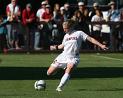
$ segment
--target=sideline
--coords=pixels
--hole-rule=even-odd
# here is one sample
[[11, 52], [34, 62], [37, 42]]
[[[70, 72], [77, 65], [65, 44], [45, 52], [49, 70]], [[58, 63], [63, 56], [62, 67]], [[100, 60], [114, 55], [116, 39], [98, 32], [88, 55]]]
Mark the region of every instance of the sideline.
[[96, 57], [98, 57], [111, 60], [122, 61], [123, 63], [123, 59], [113, 58], [114, 57], [103, 56], [99, 54], [95, 55], [91, 55], [91, 56]]

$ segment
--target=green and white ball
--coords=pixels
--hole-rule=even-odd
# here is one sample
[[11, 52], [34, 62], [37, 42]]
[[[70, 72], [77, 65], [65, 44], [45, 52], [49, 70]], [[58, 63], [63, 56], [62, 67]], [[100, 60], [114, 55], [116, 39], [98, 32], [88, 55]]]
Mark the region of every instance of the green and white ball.
[[34, 87], [36, 90], [45, 90], [46, 88], [46, 82], [43, 80], [39, 80], [35, 82]]

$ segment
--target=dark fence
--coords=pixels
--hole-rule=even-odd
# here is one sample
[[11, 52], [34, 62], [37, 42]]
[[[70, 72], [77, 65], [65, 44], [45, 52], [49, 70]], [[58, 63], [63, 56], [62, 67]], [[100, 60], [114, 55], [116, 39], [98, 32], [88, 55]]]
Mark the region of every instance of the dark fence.
[[[109, 47], [109, 50], [107, 51], [115, 51], [113, 52], [119, 51], [123, 51], [123, 21], [115, 22], [111, 22], [111, 21], [109, 22], [87, 22], [87, 23], [89, 26], [93, 26], [95, 24], [105, 25], [109, 26], [110, 30], [107, 32], [102, 32], [102, 43], [105, 44]], [[53, 28], [52, 31], [53, 29], [55, 33], [55, 30], [57, 33], [58, 31], [60, 35], [58, 35], [59, 37], [54, 40], [54, 43], [53, 41], [52, 34], [50, 35], [48, 45], [45, 45], [48, 43], [43, 44], [46, 46], [46, 50], [45, 48], [43, 49], [37, 50], [40, 51], [49, 50], [49, 46], [53, 44], [59, 44], [63, 41], [62, 40], [64, 34], [62, 29], [62, 25], [58, 25], [59, 28]], [[19, 51], [23, 52], [21, 51], [26, 52], [35, 51], [35, 49], [27, 47], [26, 45], [25, 47], [25, 42], [26, 42], [23, 36], [24, 36], [25, 31], [24, 27], [20, 22], [20, 30], [22, 33], [21, 32], [20, 42], [21, 46], [22, 44], [22, 49], [20, 50], [12, 49], [4, 50], [0, 50], [4, 52], [5, 52], [5, 53], [9, 51], [13, 51], [14, 53], [14, 51], [18, 52], [16, 51], [21, 52]], [[90, 43], [88, 46], [88, 43], [83, 43], [82, 46], [81, 51], [85, 50], [90, 51], [95, 51], [93, 48], [93, 47]], [[8, 24], [12, 24], [13, 23], [7, 21], [5, 22], [1, 24], [0, 23], [0, 27], [5, 26]], [[17, 22], [13, 22], [16, 24], [16, 23], [18, 24]], [[91, 35], [92, 31], [91, 33], [90, 31], [90, 37]], [[102, 50], [97, 50], [97, 51], [101, 51]], [[105, 27], [102, 29], [106, 29]], [[39, 32], [42, 33], [42, 32], [43, 31]], [[42, 42], [43, 43], [46, 41]], [[87, 33], [86, 31], [85, 33]]]

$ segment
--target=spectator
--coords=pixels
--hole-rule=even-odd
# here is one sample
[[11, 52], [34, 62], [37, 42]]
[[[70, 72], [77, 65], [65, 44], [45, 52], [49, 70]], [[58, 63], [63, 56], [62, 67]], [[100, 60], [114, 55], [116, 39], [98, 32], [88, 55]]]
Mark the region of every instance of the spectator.
[[[98, 3], [93, 3], [93, 8], [91, 12], [89, 14], [89, 20], [91, 21], [93, 16], [96, 15], [96, 10], [100, 10], [102, 18], [103, 16], [103, 14]], [[93, 25], [94, 24], [90, 25], [90, 30], [93, 31]]]
[[[78, 9], [77, 9], [77, 12], [79, 16], [79, 19], [81, 19], [79, 20], [78, 24], [76, 24], [75, 28], [78, 30], [81, 30], [87, 33], [87, 34], [90, 35], [90, 31], [89, 31], [89, 24], [87, 22], [89, 21], [89, 16], [88, 15], [89, 15], [88, 10], [85, 5], [84, 2], [78, 2]], [[82, 45], [84, 45], [82, 46], [82, 49], [90, 49], [90, 45], [87, 45], [90, 44], [90, 43], [87, 42], [86, 44], [85, 42], [82, 42]], [[81, 15], [79, 13], [81, 13]], [[75, 12], [76, 12], [76, 11]], [[81, 18], [80, 17], [81, 17]], [[81, 20], [81, 21], [80, 21]]]
[[38, 19], [38, 21], [43, 21], [42, 16], [43, 13], [45, 12], [47, 3], [48, 2], [45, 1], [41, 2], [41, 8], [39, 8], [36, 14], [36, 15]]
[[60, 35], [60, 39], [59, 37], [60, 42], [61, 42], [64, 36], [64, 32], [62, 26], [62, 24], [65, 20], [65, 16], [66, 18], [65, 13], [64, 6], [60, 7], [61, 20], [62, 22], [59, 27], [61, 34]]
[[101, 12], [101, 16], [103, 16], [102, 12], [98, 3], [94, 3], [93, 6], [92, 12], [91, 10], [89, 17], [90, 19], [90, 21], [95, 14], [96, 16], [96, 10], [100, 10]]
[[116, 3], [112, 1], [109, 3], [110, 8], [108, 12], [108, 16], [107, 14], [108, 18], [108, 20], [111, 21], [115, 21], [115, 22], [120, 20], [120, 13], [118, 9], [116, 9]]
[[78, 5], [78, 9], [79, 7], [78, 11], [81, 12], [81, 22], [79, 22], [79, 29], [83, 31], [88, 33], [90, 36], [89, 25], [87, 23], [89, 19], [88, 18], [88, 10], [85, 5], [84, 2], [79, 2]]
[[[92, 35], [93, 37], [101, 42], [101, 33], [102, 25], [100, 24], [93, 24], [93, 28]], [[95, 11], [96, 15], [93, 16], [91, 22], [100, 22], [104, 21], [104, 20], [101, 13], [103, 13], [98, 9], [96, 10]], [[100, 50], [100, 48], [94, 45], [94, 50]]]
[[[43, 25], [42, 21], [44, 21], [42, 18], [43, 13], [46, 11], [46, 5], [49, 4], [45, 1], [41, 2], [41, 8], [39, 8], [36, 14], [38, 26], [38, 32], [35, 33], [35, 42], [38, 44], [40, 44], [40, 42], [41, 42], [41, 46], [43, 49], [45, 46], [44, 47], [45, 43], [43, 43], [43, 38], [44, 40], [43, 35], [43, 29], [44, 25]], [[41, 39], [41, 41], [39, 40]]]
[[60, 12], [62, 20], [62, 22], [65, 21], [66, 18], [65, 13], [64, 6], [63, 6], [61, 7], [60, 8]]
[[74, 22], [75, 21], [76, 24], [75, 29], [78, 30], [82, 30], [83, 24], [84, 24], [82, 18], [83, 17], [81, 12], [78, 10], [76, 12], [75, 10], [73, 17], [71, 18]]
[[[110, 25], [110, 31], [111, 29], [110, 38], [111, 42], [110, 40], [111, 43], [109, 44], [112, 46], [110, 46], [112, 50], [117, 50], [118, 48], [118, 39], [119, 41], [118, 35], [119, 29], [118, 31], [119, 25]], [[107, 20], [109, 21], [114, 22], [120, 21], [120, 13], [118, 9], [116, 9], [116, 3], [113, 1], [112, 0], [109, 4], [110, 8], [108, 12], [108, 16], [107, 14], [108, 18]]]
[[64, 20], [64, 18], [62, 14], [61, 13], [61, 9], [59, 4], [57, 2], [54, 6], [53, 17], [54, 23], [53, 24], [52, 35], [51, 44], [54, 45], [52, 44], [57, 44], [61, 43], [63, 36], [62, 38], [63, 34], [63, 29], [62, 31], [63, 27], [62, 29], [62, 23]]
[[76, 11], [75, 11], [73, 16], [72, 19], [73, 20], [77, 22], [81, 22], [82, 20], [82, 15], [80, 11], [78, 10]]
[[89, 17], [89, 13], [88, 9], [87, 9], [85, 4], [83, 3], [85, 2], [80, 2], [78, 3], [79, 11], [82, 13], [83, 17], [82, 16], [83, 20], [88, 21]]
[[63, 19], [61, 14], [60, 11], [60, 5], [56, 3], [54, 6], [53, 17], [55, 22], [57, 23], [61, 22], [60, 23], [64, 20], [61, 19]]
[[69, 19], [71, 19], [72, 15], [72, 11], [74, 10], [70, 9], [70, 7], [69, 3], [65, 3], [64, 6], [64, 12], [65, 16], [64, 19], [65, 21]]
[[32, 6], [29, 2], [26, 6], [27, 7], [23, 10], [22, 15], [22, 21], [25, 28], [25, 44], [27, 49], [34, 49], [32, 48], [37, 49], [38, 49], [38, 47], [34, 47], [34, 36], [36, 27], [35, 26], [35, 18], [36, 20], [35, 14], [33, 10]]
[[53, 14], [52, 14], [50, 5], [46, 5], [46, 9], [44, 13], [43, 12], [41, 19], [42, 17], [42, 21], [41, 22], [43, 23], [42, 36], [43, 37], [42, 42], [43, 40], [42, 44], [44, 48], [45, 49], [49, 49], [50, 42], [50, 38], [53, 27], [52, 23], [53, 25]]
[[11, 24], [7, 26], [8, 32], [8, 36], [9, 40], [8, 40], [11, 47], [13, 47], [13, 45], [16, 49], [20, 49], [19, 44], [19, 38], [20, 34], [19, 27], [19, 21], [20, 23], [19, 17], [21, 16], [21, 12], [19, 6], [17, 4], [17, 0], [11, 0], [11, 3], [7, 5], [6, 10], [7, 16], [7, 20], [11, 21], [12, 23]]
[[[6, 26], [2, 25], [4, 26], [0, 26], [0, 50], [4, 50], [3, 51], [7, 50], [7, 42], [6, 37], [7, 31]], [[2, 16], [0, 16], [0, 23], [1, 25], [4, 21]]]
[[46, 7], [45, 11], [42, 15], [42, 17], [41, 17], [44, 22], [47, 22], [52, 21], [53, 17], [51, 10], [51, 9], [50, 5], [46, 5]]

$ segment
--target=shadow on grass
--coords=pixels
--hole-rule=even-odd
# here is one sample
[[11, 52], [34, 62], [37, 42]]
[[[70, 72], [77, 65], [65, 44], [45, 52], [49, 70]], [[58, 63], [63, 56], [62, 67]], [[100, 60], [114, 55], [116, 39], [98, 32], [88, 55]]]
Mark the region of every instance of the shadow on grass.
[[[48, 68], [46, 67], [0, 67], [0, 80], [30, 80], [45, 79], [60, 79], [63, 74], [64, 71], [62, 70], [58, 70], [60, 71], [55, 74], [56, 75], [48, 76], [46, 75], [47, 71]], [[123, 67], [84, 67], [82, 68], [78, 68], [74, 70], [71, 76], [72, 79], [87, 78], [110, 78], [123, 77]]]
[[114, 88], [110, 89], [78, 89], [78, 91], [123, 91], [123, 89], [117, 88]]

